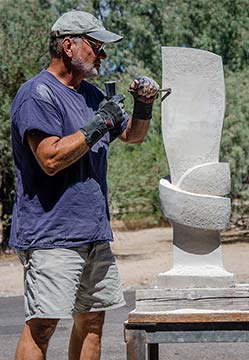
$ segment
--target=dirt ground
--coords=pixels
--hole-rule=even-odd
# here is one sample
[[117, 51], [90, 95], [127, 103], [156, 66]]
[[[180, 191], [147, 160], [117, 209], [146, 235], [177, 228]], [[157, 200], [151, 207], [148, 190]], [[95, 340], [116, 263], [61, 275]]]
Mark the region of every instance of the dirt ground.
[[[124, 289], [144, 287], [154, 287], [157, 283], [157, 277], [158, 273], [167, 271], [172, 266], [172, 228], [157, 228], [135, 231], [114, 231], [115, 240], [111, 246], [116, 257], [121, 276]], [[236, 282], [249, 283], [249, 270], [248, 266], [249, 256], [249, 242], [247, 240], [236, 243], [227, 241], [223, 244], [223, 249], [224, 265], [227, 270], [235, 274]], [[21, 295], [23, 291], [22, 278], [22, 268], [18, 260], [15, 256], [3, 256], [0, 261], [0, 272], [1, 276], [0, 287], [0, 296], [10, 296]]]

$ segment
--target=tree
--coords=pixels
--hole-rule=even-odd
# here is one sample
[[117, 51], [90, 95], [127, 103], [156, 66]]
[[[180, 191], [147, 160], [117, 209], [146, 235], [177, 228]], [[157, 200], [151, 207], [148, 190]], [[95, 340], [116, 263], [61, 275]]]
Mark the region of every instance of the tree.
[[224, 64], [234, 71], [242, 68], [248, 64], [249, 52], [249, 41], [248, 37], [249, 23], [249, 9], [247, 0], [238, 0], [234, 1], [226, 0], [219, 1], [213, 0], [208, 1], [204, 0], [160, 0], [156, 1], [150, 0], [131, 0], [128, 7], [122, 0], [93, 1], [96, 12], [110, 29], [119, 30], [124, 36], [122, 50], [118, 53], [120, 67], [125, 67], [127, 63], [133, 61], [134, 65], [139, 59], [159, 80], [161, 76], [161, 46], [177, 46], [192, 47], [210, 51], [222, 56]]
[[227, 72], [226, 77], [226, 87], [227, 91], [226, 98], [226, 114], [224, 123], [224, 127], [222, 139], [221, 154], [221, 159], [229, 163], [231, 170], [232, 187], [231, 192], [231, 197], [233, 201], [233, 221], [236, 225], [240, 223], [248, 228], [249, 192], [249, 100], [248, 90], [249, 88], [249, 67], [246, 67], [243, 71], [237, 72]]
[[[104, 21], [105, 26], [109, 29], [124, 35], [123, 43], [107, 46], [108, 59], [104, 62], [100, 77], [94, 80], [103, 90], [105, 80], [116, 79], [118, 91], [126, 94], [126, 109], [130, 112], [132, 108], [132, 99], [127, 90], [132, 79], [141, 73], [154, 78], [161, 84], [161, 46], [179, 46], [199, 48], [214, 52], [222, 56], [225, 69], [227, 96], [227, 107], [222, 142], [221, 159], [230, 162], [232, 174], [232, 189], [231, 196], [235, 203], [238, 199], [243, 205], [242, 213], [247, 211], [247, 203], [249, 199], [248, 184], [249, 165], [248, 161], [249, 145], [248, 99], [249, 43], [248, 33], [249, 27], [249, 8], [246, 0], [223, 0], [219, 1], [191, 0], [130, 0], [128, 5], [122, 0], [59, 0], [55, 1], [45, 0], [1, 0], [0, 5], [0, 48], [2, 52], [0, 59], [1, 82], [0, 87], [0, 201], [2, 205], [2, 219], [4, 227], [4, 238], [8, 238], [11, 211], [14, 195], [14, 178], [10, 140], [10, 107], [14, 96], [21, 84], [33, 76], [48, 64], [48, 36], [51, 25], [60, 14], [70, 9], [75, 8], [91, 12]], [[117, 142], [111, 146], [109, 162], [109, 175], [111, 210], [114, 215], [120, 217], [141, 217], [150, 214], [155, 221], [160, 221], [160, 213], [158, 203], [158, 181], [168, 173], [160, 126], [160, 100], [154, 105], [154, 114], [150, 132], [144, 143], [138, 146], [127, 146]]]
[[0, 70], [1, 74], [0, 93], [0, 169], [0, 201], [2, 205], [1, 218], [3, 226], [3, 239], [2, 246], [5, 248], [9, 238], [11, 217], [15, 191], [14, 176], [11, 147], [10, 142], [10, 110], [13, 99], [17, 91], [22, 84], [36, 74], [43, 68], [47, 66], [49, 61], [48, 45], [49, 35], [51, 25], [55, 20], [59, 14], [76, 7], [83, 7], [88, 10], [92, 10], [91, 1], [67, 0], [61, 0], [54, 2], [47, 0], [13, 0], [3, 0], [0, 4], [0, 47], [2, 55], [0, 58]]
[[[119, 48], [110, 49], [111, 57], [115, 66], [111, 63], [107, 64], [108, 69], [122, 77], [122, 84], [127, 79], [142, 73], [153, 76], [160, 84], [161, 76], [161, 45], [192, 47], [207, 50], [221, 55], [224, 63], [227, 92], [227, 106], [221, 152], [221, 158], [230, 163], [232, 176], [232, 189], [231, 196], [233, 200], [238, 199], [243, 200], [243, 213], [248, 210], [246, 204], [249, 199], [248, 184], [249, 163], [247, 154], [249, 150], [247, 138], [249, 133], [248, 112], [248, 73], [249, 41], [248, 37], [249, 23], [249, 8], [246, 0], [238, 0], [233, 2], [229, 0], [215, 1], [195, 0], [191, 1], [185, 0], [160, 0], [156, 2], [151, 0], [131, 0], [127, 7], [122, 0], [105, 0], [94, 3], [96, 12], [109, 28], [121, 32], [125, 37]], [[158, 218], [157, 184], [160, 177], [165, 176], [167, 170], [160, 128], [160, 104], [157, 102], [152, 123], [152, 129], [145, 143], [138, 147], [126, 147], [119, 145], [111, 148], [110, 165], [110, 188], [111, 204], [114, 211], [118, 212], [124, 217], [130, 212], [131, 217], [151, 211]], [[137, 165], [128, 166], [128, 161]], [[132, 108], [129, 98], [128, 107]], [[242, 135], [241, 126], [244, 130]]]
[[14, 196], [14, 178], [12, 156], [10, 142], [10, 106], [14, 96], [21, 84], [28, 79], [37, 71], [41, 69], [47, 61], [47, 43], [48, 25], [51, 21], [52, 16], [47, 10], [48, 5], [45, 1], [27, 0], [26, 1], [20, 0], [17, 4], [15, 0], [1, 2], [0, 7], [0, 46], [2, 55], [0, 58], [0, 70], [1, 74], [0, 93], [1, 102], [0, 107], [0, 182], [1, 187], [0, 191], [2, 207], [3, 237], [3, 245], [5, 248], [9, 237], [11, 215]]

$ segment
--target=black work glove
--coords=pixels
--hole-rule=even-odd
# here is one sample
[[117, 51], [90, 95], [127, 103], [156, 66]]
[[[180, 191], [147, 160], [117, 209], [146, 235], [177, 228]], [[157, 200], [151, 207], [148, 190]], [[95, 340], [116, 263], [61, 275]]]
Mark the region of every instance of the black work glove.
[[128, 91], [134, 96], [134, 101], [133, 118], [139, 119], [150, 120], [152, 117], [152, 110], [154, 101], [158, 98], [159, 86], [157, 82], [150, 78], [145, 76], [140, 76], [134, 79]]
[[114, 95], [109, 101], [104, 99], [100, 104], [95, 116], [83, 126], [79, 130], [85, 135], [87, 144], [91, 147], [104, 135], [111, 129], [120, 125], [125, 119], [124, 104], [125, 96], [121, 94]]

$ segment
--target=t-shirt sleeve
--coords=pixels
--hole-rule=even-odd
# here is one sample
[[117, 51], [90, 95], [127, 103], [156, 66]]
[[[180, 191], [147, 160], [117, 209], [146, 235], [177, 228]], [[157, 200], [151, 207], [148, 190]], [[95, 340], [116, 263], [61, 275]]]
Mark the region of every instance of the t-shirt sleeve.
[[19, 116], [16, 124], [19, 130], [20, 136], [24, 142], [27, 132], [34, 129], [39, 130], [47, 134], [54, 136], [62, 137], [62, 118], [55, 105], [39, 99], [31, 97], [24, 102], [21, 107], [19, 112]]
[[125, 119], [121, 124], [119, 127], [116, 127], [110, 130], [110, 142], [114, 141], [121, 133], [122, 135], [122, 132], [126, 129], [129, 118], [129, 115], [126, 113]]

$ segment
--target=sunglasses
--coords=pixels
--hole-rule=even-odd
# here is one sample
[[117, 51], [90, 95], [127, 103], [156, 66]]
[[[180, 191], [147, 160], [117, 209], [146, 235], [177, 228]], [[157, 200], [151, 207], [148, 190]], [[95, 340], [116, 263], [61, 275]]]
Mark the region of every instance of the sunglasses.
[[104, 51], [105, 43], [99, 44], [92, 40], [91, 40], [88, 38], [83, 37], [83, 41], [85, 41], [93, 50], [95, 54], [96, 55], [98, 55], [103, 49]]

